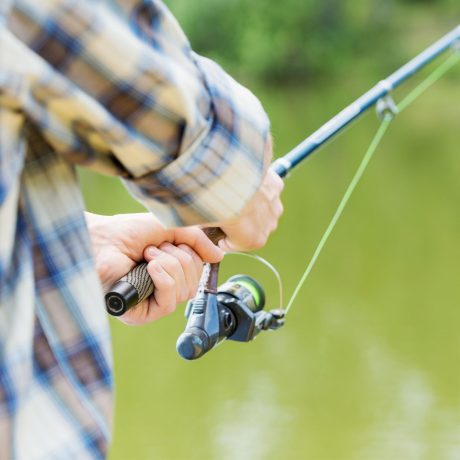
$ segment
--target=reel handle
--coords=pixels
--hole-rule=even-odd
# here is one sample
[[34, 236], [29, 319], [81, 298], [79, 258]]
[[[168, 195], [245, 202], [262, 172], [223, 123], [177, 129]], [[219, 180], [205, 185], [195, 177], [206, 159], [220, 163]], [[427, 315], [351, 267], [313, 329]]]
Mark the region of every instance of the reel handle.
[[[150, 296], [154, 290], [154, 285], [147, 270], [147, 263], [144, 262], [137, 265], [129, 272], [114, 284], [105, 296], [106, 311], [113, 316], [120, 316]], [[209, 227], [202, 230], [215, 245], [225, 237], [225, 233], [218, 227]]]

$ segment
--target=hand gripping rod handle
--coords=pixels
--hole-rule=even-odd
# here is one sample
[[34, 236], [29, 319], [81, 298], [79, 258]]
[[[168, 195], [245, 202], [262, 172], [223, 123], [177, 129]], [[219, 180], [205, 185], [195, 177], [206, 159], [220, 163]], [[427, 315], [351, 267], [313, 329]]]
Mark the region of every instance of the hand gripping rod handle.
[[[143, 262], [135, 266], [133, 269], [114, 284], [105, 296], [106, 309], [108, 313], [114, 316], [120, 316], [124, 314], [130, 309], [149, 297], [154, 291], [154, 285], [150, 276], [147, 270], [147, 263]], [[219, 240], [226, 236], [220, 228], [210, 227], [203, 230], [213, 243], [217, 244]]]

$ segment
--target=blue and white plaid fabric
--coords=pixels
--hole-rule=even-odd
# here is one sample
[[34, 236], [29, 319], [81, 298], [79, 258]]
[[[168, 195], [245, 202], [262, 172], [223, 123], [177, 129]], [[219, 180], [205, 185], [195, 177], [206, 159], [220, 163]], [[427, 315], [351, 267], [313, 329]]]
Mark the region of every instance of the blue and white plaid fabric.
[[101, 0], [4, 0], [0, 6], [0, 444], [0, 459], [104, 458], [110, 437], [112, 402], [112, 378], [110, 340], [108, 325], [83, 213], [83, 204], [73, 166], [81, 165], [106, 174], [120, 176], [132, 193], [168, 225], [216, 221], [236, 215], [258, 187], [263, 171], [263, 154], [269, 129], [267, 118], [257, 99], [213, 63], [194, 54], [174, 18], [160, 1], [117, 0], [120, 15], [112, 13]]

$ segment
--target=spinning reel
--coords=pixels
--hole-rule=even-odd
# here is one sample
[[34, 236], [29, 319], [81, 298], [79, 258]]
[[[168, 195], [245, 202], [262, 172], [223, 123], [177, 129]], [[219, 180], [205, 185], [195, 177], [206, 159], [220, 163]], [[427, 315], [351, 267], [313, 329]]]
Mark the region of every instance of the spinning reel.
[[265, 294], [259, 283], [247, 275], [239, 275], [233, 276], [226, 282], [215, 290], [212, 285], [217, 278], [218, 264], [207, 264], [204, 270], [197, 296], [188, 303], [185, 314], [188, 320], [185, 330], [177, 340], [176, 348], [180, 356], [188, 360], [198, 359], [222, 341], [226, 339], [243, 342], [248, 342], [254, 339], [261, 331], [279, 329], [284, 323], [284, 312], [280, 308], [269, 312], [263, 310], [265, 303]]

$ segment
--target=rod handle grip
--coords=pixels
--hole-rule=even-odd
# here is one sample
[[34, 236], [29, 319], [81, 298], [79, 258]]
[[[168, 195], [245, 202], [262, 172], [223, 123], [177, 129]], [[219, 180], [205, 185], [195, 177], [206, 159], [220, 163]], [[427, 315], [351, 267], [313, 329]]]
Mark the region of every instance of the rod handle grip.
[[106, 308], [108, 313], [114, 316], [120, 316], [127, 312], [128, 310], [149, 297], [154, 292], [154, 285], [150, 276], [147, 270], [147, 263], [144, 262], [137, 265], [129, 272], [114, 284], [105, 296]]
[[216, 245], [217, 245], [220, 240], [225, 238], [227, 236], [226, 235], [221, 228], [217, 227], [208, 227], [203, 229], [204, 232], [212, 242]]
[[[114, 284], [105, 296], [106, 311], [113, 316], [120, 316], [124, 314], [130, 309], [149, 297], [154, 291], [154, 285], [150, 276], [147, 270], [147, 263], [145, 262], [139, 264]], [[225, 237], [225, 233], [219, 228], [215, 227], [208, 227], [203, 230], [208, 237], [213, 243], [217, 244], [221, 239]]]

